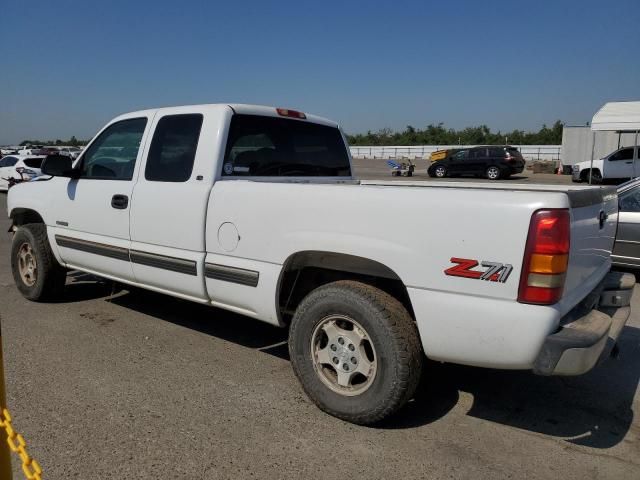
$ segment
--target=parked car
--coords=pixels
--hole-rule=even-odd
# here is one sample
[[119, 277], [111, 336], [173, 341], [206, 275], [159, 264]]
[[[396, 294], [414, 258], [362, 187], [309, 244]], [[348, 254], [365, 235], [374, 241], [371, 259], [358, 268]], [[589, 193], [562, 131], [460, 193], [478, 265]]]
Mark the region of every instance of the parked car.
[[59, 149], [58, 154], [68, 156], [74, 159], [78, 157], [82, 150], [80, 148], [76, 147], [59, 147]]
[[633, 179], [618, 186], [619, 216], [618, 226], [612, 259], [614, 265], [631, 268], [640, 268], [640, 179]]
[[19, 149], [17, 153], [19, 155], [27, 156], [34, 155], [39, 155], [40, 150], [44, 147], [41, 145], [31, 145], [29, 146], [24, 146], [20, 147], [20, 151]]
[[427, 172], [431, 177], [443, 178], [449, 176], [460, 176], [465, 175], [482, 176], [492, 180], [507, 178], [513, 174], [521, 173], [524, 169], [525, 163], [523, 158], [517, 148], [509, 146], [479, 146], [471, 148], [461, 149], [441, 160], [435, 161], [428, 167]]
[[[222, 103], [146, 110], [118, 116], [101, 130], [75, 162], [64, 156], [47, 157], [42, 173], [53, 178], [16, 185], [8, 193], [7, 206], [14, 233], [10, 256], [14, 281], [21, 294], [32, 301], [62, 300], [66, 269], [74, 269], [234, 312], [289, 329], [289, 352], [293, 370], [309, 397], [324, 411], [361, 425], [379, 422], [411, 400], [420, 379], [424, 356], [439, 361], [506, 369], [527, 369], [541, 375], [575, 375], [585, 373], [610, 351], [629, 316], [633, 275], [608, 274], [618, 214], [614, 187], [517, 185], [440, 184], [432, 182], [357, 181], [353, 176], [349, 149], [336, 122], [288, 109]], [[417, 222], [413, 211], [398, 205], [432, 205]]]
[[[621, 148], [600, 159], [593, 160], [593, 170], [591, 173], [591, 182], [598, 185], [604, 181], [611, 181], [613, 182], [626, 180], [640, 175], [640, 147], [629, 146]], [[573, 164], [572, 180], [577, 183], [589, 181], [589, 172], [592, 170], [591, 161], [584, 161]], [[634, 157], [635, 159], [635, 169], [634, 166]]]
[[8, 190], [9, 184], [9, 178], [27, 180], [29, 180], [41, 175], [41, 166], [45, 156], [32, 156], [10, 155], [0, 159], [0, 191], [4, 191]]

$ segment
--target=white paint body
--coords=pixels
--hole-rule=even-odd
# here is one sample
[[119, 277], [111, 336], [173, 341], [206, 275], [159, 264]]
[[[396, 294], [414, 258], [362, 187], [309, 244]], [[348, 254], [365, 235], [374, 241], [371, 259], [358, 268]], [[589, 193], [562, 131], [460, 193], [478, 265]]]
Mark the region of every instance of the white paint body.
[[[617, 200], [571, 209], [567, 190], [583, 190], [596, 187], [466, 183], [376, 182], [334, 178], [222, 177], [221, 172], [230, 120], [234, 112], [277, 117], [275, 108], [240, 105], [205, 105], [133, 112], [112, 120], [147, 117], [148, 121], [131, 181], [73, 179], [58, 177], [14, 187], [8, 197], [8, 210], [27, 209], [37, 212], [45, 222], [54, 254], [63, 265], [134, 285], [234, 311], [276, 325], [281, 323], [277, 300], [280, 276], [288, 259], [298, 252], [314, 251], [346, 254], [373, 260], [392, 270], [407, 288], [426, 355], [433, 359], [489, 367], [515, 369], [530, 369], [546, 336], [556, 330], [561, 318], [589, 293], [608, 272], [617, 219]], [[564, 297], [553, 306], [536, 306], [517, 303], [520, 274], [531, 214], [542, 208], [570, 208], [572, 222], [570, 259]], [[178, 113], [201, 113], [204, 119], [191, 178], [183, 183], [146, 182], [143, 173], [155, 125], [161, 117]], [[55, 235], [196, 262], [197, 275], [188, 275], [58, 246]], [[512, 272], [505, 284], [444, 275], [452, 256], [514, 265]], [[205, 263], [260, 272], [256, 287], [204, 277]], [[126, 210], [111, 209], [110, 200], [114, 194], [127, 194], [132, 201]], [[337, 127], [335, 123], [308, 114], [306, 121]], [[597, 216], [603, 208], [610, 216], [601, 230]]]

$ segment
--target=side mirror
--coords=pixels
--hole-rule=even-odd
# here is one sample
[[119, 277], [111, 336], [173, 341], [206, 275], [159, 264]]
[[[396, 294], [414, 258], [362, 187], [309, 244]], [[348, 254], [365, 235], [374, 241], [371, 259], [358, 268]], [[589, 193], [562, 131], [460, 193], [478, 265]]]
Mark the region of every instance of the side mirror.
[[63, 177], [74, 178], [79, 178], [80, 173], [79, 170], [74, 170], [72, 166], [74, 161], [71, 157], [60, 155], [48, 155], [44, 160], [41, 167], [42, 174], [46, 175]]

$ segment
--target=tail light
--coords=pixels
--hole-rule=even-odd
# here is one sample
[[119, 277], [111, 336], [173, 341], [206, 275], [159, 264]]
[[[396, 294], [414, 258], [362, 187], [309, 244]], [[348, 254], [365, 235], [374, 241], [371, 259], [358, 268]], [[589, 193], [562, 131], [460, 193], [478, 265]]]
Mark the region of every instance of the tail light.
[[294, 118], [301, 119], [306, 119], [306, 115], [304, 113], [299, 111], [282, 108], [276, 108], [277, 113], [281, 116]]
[[568, 209], [537, 210], [532, 216], [526, 245], [519, 288], [518, 301], [522, 303], [550, 305], [558, 302], [562, 296], [568, 264], [570, 245], [570, 218]]

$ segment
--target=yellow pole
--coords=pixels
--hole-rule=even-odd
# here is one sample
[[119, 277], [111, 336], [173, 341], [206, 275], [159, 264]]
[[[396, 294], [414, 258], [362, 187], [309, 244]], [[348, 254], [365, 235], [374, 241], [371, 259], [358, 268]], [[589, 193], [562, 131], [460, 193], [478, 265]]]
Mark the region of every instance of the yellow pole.
[[[12, 472], [10, 456], [10, 450], [7, 441], [6, 433], [4, 430], [0, 430], [0, 480], [12, 480]], [[4, 379], [3, 360], [2, 346], [1, 323], [0, 324], [0, 411], [1, 413], [6, 407], [5, 383]]]

